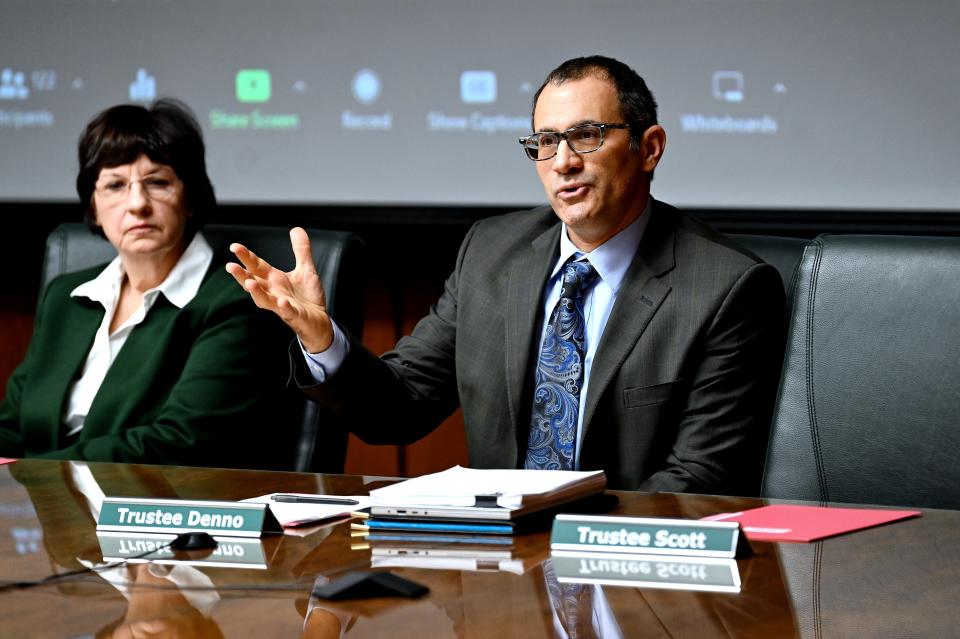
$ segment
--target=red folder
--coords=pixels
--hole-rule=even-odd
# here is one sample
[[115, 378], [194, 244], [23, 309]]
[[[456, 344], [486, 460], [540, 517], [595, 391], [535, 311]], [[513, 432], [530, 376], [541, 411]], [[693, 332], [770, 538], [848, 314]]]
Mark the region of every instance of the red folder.
[[735, 521], [741, 523], [741, 529], [751, 541], [779, 541], [808, 542], [921, 515], [921, 511], [808, 506], [796, 505], [771, 505], [734, 513], [723, 513], [702, 518], [713, 521]]

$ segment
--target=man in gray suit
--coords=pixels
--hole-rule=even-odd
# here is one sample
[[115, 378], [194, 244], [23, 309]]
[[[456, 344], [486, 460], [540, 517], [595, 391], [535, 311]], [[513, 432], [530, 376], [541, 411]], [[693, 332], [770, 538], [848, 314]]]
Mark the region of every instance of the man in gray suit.
[[242, 263], [227, 268], [260, 306], [275, 311], [300, 337], [290, 350], [296, 380], [306, 393], [333, 408], [362, 440], [374, 443], [410, 443], [430, 432], [459, 405], [463, 409], [471, 466], [481, 468], [541, 468], [604, 469], [611, 487], [655, 491], [757, 494], [782, 349], [783, 286], [777, 271], [698, 221], [650, 196], [650, 184], [665, 147], [666, 135], [656, 118], [656, 103], [641, 77], [617, 60], [596, 56], [569, 60], [552, 72], [534, 97], [533, 134], [520, 139], [544, 186], [550, 206], [481, 220], [467, 234], [441, 298], [396, 349], [378, 359], [329, 319], [304, 230], [290, 231], [297, 267], [287, 274], [276, 270], [239, 245], [231, 247]]

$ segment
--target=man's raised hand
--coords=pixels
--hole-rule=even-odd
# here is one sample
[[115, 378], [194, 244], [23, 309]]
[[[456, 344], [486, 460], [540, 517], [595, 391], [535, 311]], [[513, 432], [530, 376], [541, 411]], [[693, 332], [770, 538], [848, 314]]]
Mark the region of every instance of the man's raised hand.
[[290, 230], [291, 243], [296, 262], [293, 270], [285, 273], [274, 267], [241, 244], [232, 243], [230, 249], [243, 265], [228, 262], [226, 269], [249, 294], [258, 307], [274, 312], [292, 329], [296, 332], [306, 351], [314, 353], [324, 351], [330, 346], [333, 334], [331, 320], [327, 312], [324, 289], [315, 268], [309, 237], [304, 229], [297, 227]]

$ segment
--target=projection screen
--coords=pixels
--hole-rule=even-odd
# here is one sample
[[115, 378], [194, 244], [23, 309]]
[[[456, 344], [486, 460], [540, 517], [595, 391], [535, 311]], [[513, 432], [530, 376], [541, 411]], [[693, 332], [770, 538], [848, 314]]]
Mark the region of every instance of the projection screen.
[[524, 157], [516, 138], [530, 132], [531, 97], [549, 70], [568, 57], [598, 53], [625, 60], [645, 78], [657, 98], [669, 142], [653, 187], [656, 196], [684, 207], [957, 211], [960, 207], [960, 128], [955, 123], [960, 102], [960, 4], [953, 0], [794, 0], [790, 1], [698, 0], [641, 1], [531, 0], [276, 1], [222, 0], [3, 0], [0, 22], [0, 201], [67, 201], [75, 199], [76, 141], [86, 121], [108, 105], [174, 95], [195, 111], [207, 137], [209, 170], [221, 202], [242, 204], [405, 205], [445, 206], [538, 204], [545, 200], [532, 163]]

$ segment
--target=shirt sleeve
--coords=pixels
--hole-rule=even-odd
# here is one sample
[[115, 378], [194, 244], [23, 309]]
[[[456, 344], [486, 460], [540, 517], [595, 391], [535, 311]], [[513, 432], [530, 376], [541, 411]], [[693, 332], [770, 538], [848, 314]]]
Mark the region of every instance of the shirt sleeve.
[[298, 343], [306, 361], [309, 371], [317, 383], [324, 383], [328, 377], [333, 376], [337, 372], [349, 353], [349, 341], [336, 322], [332, 320], [333, 334], [333, 340], [329, 348], [319, 353], [308, 353], [298, 338]]

